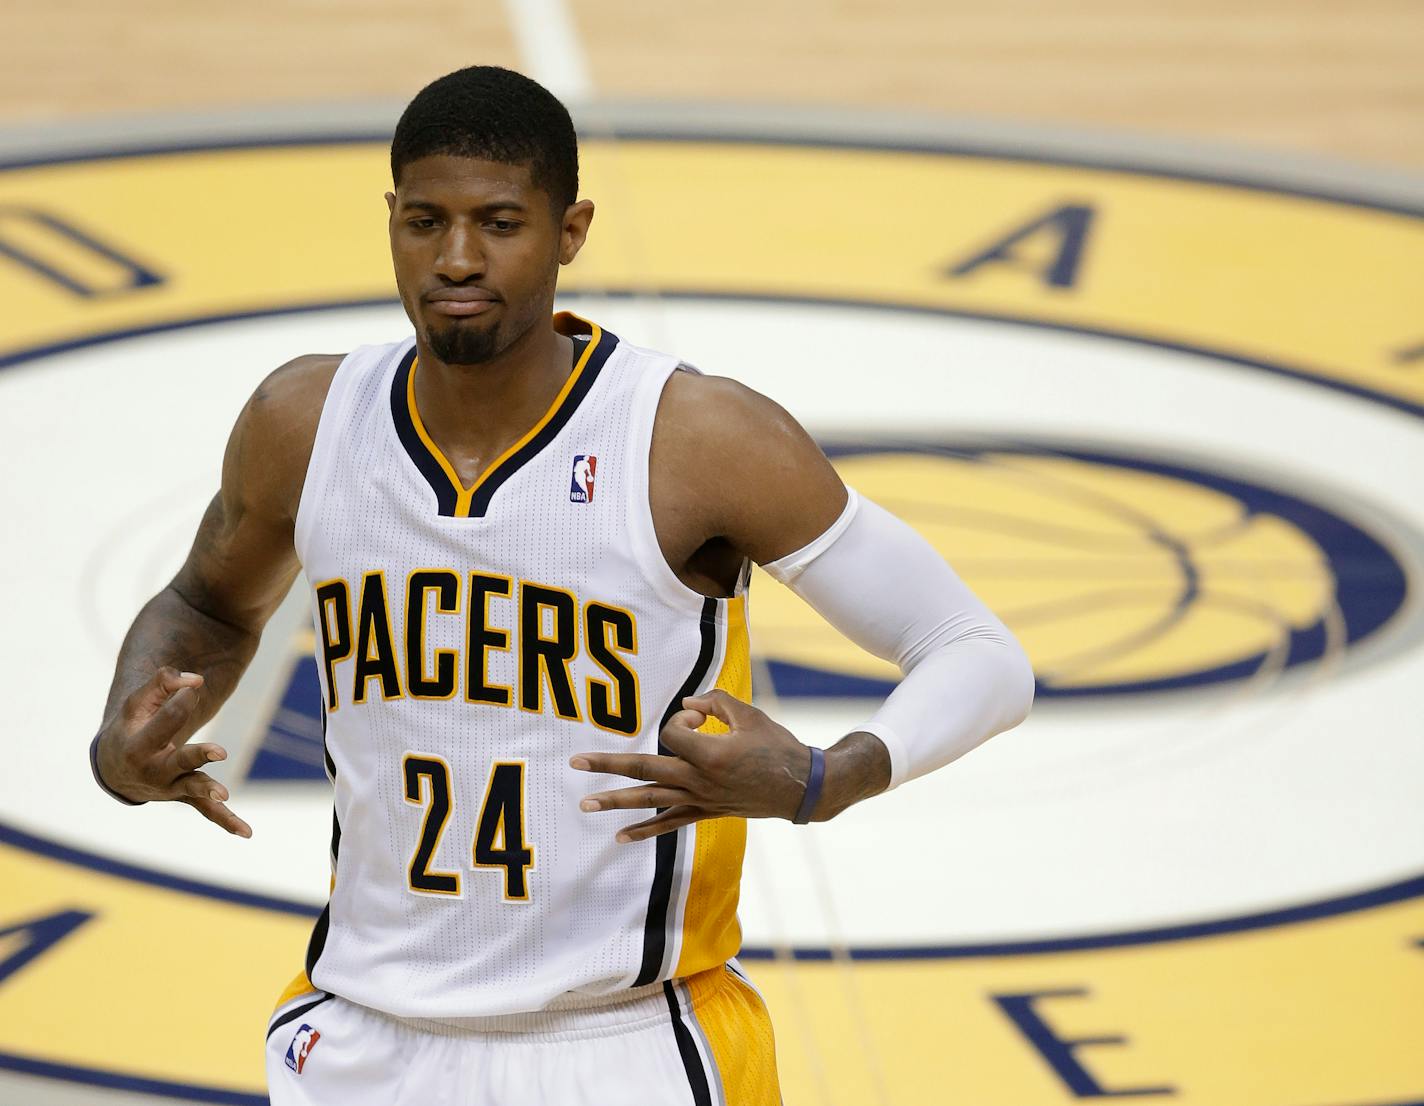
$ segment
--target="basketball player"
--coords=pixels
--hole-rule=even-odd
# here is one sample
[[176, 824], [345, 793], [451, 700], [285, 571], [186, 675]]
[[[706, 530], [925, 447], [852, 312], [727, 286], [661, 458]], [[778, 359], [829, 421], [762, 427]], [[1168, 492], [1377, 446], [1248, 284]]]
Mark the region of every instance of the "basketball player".
[[[1032, 698], [1032, 672], [1014, 639], [913, 529], [848, 489], [804, 430], [778, 405], [730, 379], [710, 377], [571, 314], [552, 315], [557, 272], [580, 253], [595, 209], [577, 196], [577, 148], [567, 111], [540, 85], [504, 69], [476, 67], [434, 81], [405, 110], [392, 140], [389, 232], [397, 286], [415, 333], [392, 343], [294, 359], [265, 379], [236, 420], [220, 484], [181, 572], [140, 611], [122, 646], [103, 726], [90, 748], [96, 780], [121, 801], [180, 800], [234, 835], [252, 835], [203, 766], [227, 756], [221, 746], [187, 741], [232, 692], [270, 615], [301, 571], [311, 583], [324, 719], [325, 764], [334, 786], [331, 891], [298, 976], [278, 1000], [267, 1036], [268, 1077], [273, 1104], [673, 1104], [765, 1106], [779, 1102], [771, 1028], [762, 1001], [739, 968], [738, 889], [747, 818], [828, 821], [853, 804], [943, 765], [1024, 717]], [[905, 678], [874, 716], [822, 754], [750, 705], [746, 590], [752, 561], [794, 590], [856, 642], [901, 666]]]

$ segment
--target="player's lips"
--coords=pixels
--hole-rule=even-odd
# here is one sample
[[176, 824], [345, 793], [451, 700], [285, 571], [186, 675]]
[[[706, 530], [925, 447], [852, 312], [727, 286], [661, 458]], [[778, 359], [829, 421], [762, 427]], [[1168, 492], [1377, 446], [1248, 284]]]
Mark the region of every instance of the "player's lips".
[[425, 298], [430, 307], [437, 313], [453, 316], [468, 316], [482, 313], [490, 309], [499, 302], [499, 297], [484, 289], [470, 288], [468, 289], [445, 289], [429, 294]]

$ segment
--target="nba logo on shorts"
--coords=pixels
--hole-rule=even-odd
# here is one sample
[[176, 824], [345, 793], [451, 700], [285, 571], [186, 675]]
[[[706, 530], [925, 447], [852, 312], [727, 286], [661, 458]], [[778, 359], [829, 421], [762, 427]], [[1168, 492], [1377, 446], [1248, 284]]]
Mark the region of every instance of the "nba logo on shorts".
[[300, 1075], [309, 1055], [320, 1038], [320, 1032], [304, 1022], [294, 1036], [286, 1053], [285, 1062], [289, 1069]]
[[570, 492], [570, 502], [583, 503], [591, 502], [594, 492], [596, 455], [576, 455], [573, 462]]

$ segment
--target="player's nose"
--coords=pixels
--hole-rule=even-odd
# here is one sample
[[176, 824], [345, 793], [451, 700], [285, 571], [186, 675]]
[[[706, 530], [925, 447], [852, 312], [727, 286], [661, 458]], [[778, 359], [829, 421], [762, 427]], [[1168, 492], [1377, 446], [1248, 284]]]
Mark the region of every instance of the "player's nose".
[[436, 270], [439, 275], [453, 282], [461, 282], [483, 274], [485, 267], [485, 259], [479, 236], [473, 229], [456, 224], [452, 226], [442, 239], [440, 251], [436, 259]]

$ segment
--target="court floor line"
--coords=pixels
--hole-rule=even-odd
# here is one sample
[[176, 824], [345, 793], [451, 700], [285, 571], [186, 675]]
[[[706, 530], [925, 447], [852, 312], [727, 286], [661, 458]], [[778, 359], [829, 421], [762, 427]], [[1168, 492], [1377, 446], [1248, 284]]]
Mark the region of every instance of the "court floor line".
[[584, 101], [592, 97], [593, 87], [586, 58], [573, 16], [564, 0], [504, 0], [505, 12], [515, 39], [525, 72], [562, 100]]

